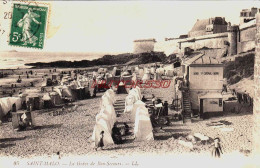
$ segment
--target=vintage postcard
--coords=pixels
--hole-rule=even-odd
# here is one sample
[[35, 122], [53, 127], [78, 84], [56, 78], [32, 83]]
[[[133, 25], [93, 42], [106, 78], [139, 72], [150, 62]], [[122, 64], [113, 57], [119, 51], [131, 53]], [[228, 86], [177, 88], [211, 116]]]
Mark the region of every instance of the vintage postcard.
[[260, 167], [260, 49], [260, 2], [256, 1], [103, 1], [26, 1], [2, 0], [0, 4], [0, 167], [65, 167], [160, 167], [165, 166], [178, 167]]

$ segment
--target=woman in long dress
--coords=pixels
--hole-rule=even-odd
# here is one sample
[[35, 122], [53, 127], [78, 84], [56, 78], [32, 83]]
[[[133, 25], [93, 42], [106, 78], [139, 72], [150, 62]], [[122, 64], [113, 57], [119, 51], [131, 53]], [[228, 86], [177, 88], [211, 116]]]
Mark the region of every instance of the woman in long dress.
[[215, 146], [214, 147], [212, 151], [212, 156], [218, 158], [220, 158], [220, 155], [223, 154], [221, 145], [220, 144], [220, 138], [215, 138], [214, 140], [214, 144], [211, 146]]

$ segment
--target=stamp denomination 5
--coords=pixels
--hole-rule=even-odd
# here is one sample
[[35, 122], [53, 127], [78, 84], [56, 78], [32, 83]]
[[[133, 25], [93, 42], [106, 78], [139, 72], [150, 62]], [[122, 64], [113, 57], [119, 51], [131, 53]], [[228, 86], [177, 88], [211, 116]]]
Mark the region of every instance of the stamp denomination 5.
[[13, 13], [11, 17], [12, 17], [12, 21], [10, 34], [9, 45], [15, 46], [26, 47], [42, 49], [44, 44], [44, 40], [46, 29], [48, 11], [48, 7], [46, 6], [39, 6], [36, 4], [31, 5], [29, 4], [22, 4], [17, 3], [13, 4]]

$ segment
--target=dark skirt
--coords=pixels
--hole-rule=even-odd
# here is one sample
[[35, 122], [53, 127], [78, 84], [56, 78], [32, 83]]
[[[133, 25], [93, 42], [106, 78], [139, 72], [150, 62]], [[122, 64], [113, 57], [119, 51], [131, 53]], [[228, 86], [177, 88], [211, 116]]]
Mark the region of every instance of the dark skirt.
[[101, 147], [101, 149], [104, 145], [103, 139], [102, 137], [98, 143], [98, 147]]
[[212, 153], [213, 158], [214, 157], [218, 157], [219, 159], [220, 155], [220, 149], [215, 147], [214, 146]]

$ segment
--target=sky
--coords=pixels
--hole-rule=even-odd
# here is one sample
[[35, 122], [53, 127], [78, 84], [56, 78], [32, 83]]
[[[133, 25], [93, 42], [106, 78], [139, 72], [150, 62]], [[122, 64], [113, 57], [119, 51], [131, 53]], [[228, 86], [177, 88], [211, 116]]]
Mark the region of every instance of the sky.
[[[217, 16], [221, 17], [225, 17], [227, 21], [233, 24], [239, 24], [239, 16], [241, 10], [253, 7], [260, 7], [260, 1], [252, 1], [248, 2], [242, 1], [194, 1], [133, 1], [126, 2], [120, 1], [111, 2], [91, 1], [87, 2], [81, 1], [76, 2], [69, 1], [65, 2], [59, 1], [50, 2], [49, 21], [47, 31], [47, 35], [43, 52], [127, 52], [133, 52], [133, 39], [154, 38], [159, 41], [165, 38], [178, 37], [182, 34], [187, 34], [195, 23], [197, 19], [204, 19]], [[0, 45], [0, 51], [16, 50], [19, 51], [35, 51], [32, 49], [11, 47], [7, 45]], [[8, 31], [8, 23], [4, 24], [6, 28]]]

